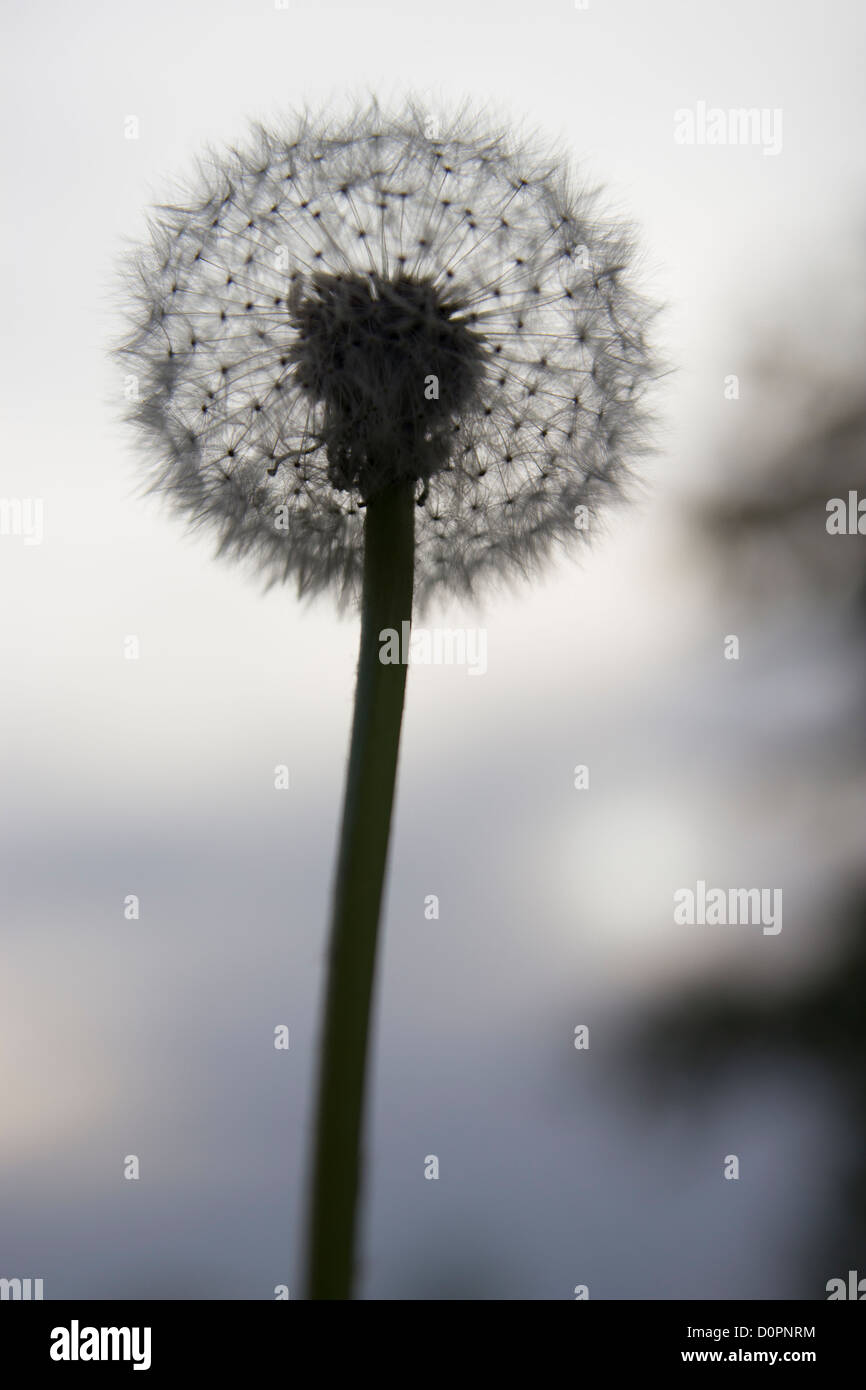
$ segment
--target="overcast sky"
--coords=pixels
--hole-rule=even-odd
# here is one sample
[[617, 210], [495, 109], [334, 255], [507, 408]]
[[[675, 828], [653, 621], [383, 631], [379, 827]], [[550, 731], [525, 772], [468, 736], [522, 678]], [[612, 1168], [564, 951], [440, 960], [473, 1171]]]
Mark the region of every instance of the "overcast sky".
[[[847, 354], [846, 276], [855, 273], [863, 231], [862, 6], [851, 4], [618, 2], [327, 4], [312, 0], [158, 0], [148, 4], [6, 5], [3, 60], [3, 425], [0, 497], [43, 500], [43, 544], [2, 535], [4, 970], [0, 973], [4, 1192], [15, 1191], [0, 1275], [46, 1275], [49, 1295], [125, 1296], [153, 1285], [168, 1295], [263, 1297], [294, 1273], [325, 924], [357, 645], [356, 623], [325, 600], [303, 607], [289, 589], [266, 594], [138, 492], [139, 478], [108, 346], [119, 326], [115, 273], [126, 242], [142, 236], [147, 205], [168, 195], [202, 146], [241, 140], [251, 119], [370, 91], [385, 99], [409, 90], [432, 105], [464, 99], [565, 141], [586, 174], [641, 231], [644, 288], [666, 306], [661, 331], [673, 372], [659, 392], [659, 447], [630, 509], [610, 514], [593, 549], [525, 590], [439, 616], [488, 631], [485, 677], [434, 667], [410, 671], [383, 970], [372, 1148], [369, 1290], [418, 1296], [439, 1276], [506, 1296], [565, 1297], [587, 1268], [608, 1296], [783, 1296], [781, 1240], [804, 1173], [779, 1165], [813, 1133], [816, 1099], [772, 1079], [773, 1119], [746, 1085], [715, 1133], [658, 1131], [618, 1102], [604, 1079], [571, 1088], [573, 1024], [606, 1017], [721, 960], [771, 978], [798, 967], [816, 868], [791, 850], [811, 827], [808, 776], [797, 773], [795, 749], [846, 706], [847, 688], [779, 638], [752, 646], [736, 670], [722, 660], [722, 639], [743, 612], [705, 578], [683, 532], [682, 498], [710, 483], [745, 418], [759, 418], [750, 355], [764, 335], [819, 337], [828, 363]], [[685, 938], [669, 919], [672, 888], [713, 876], [784, 884], [791, 913], [781, 938]], [[781, 110], [781, 150], [677, 144], [674, 113], [699, 106]], [[735, 1222], [718, 1202], [720, 1154], [750, 1142], [760, 1180], [738, 1192]], [[425, 1153], [443, 1151], [452, 1187], [418, 1182]], [[783, 779], [785, 804], [767, 811], [756, 767]], [[470, 1227], [478, 1253], [477, 1283], [451, 1233]], [[590, 763], [593, 789], [582, 802], [571, 784], [575, 763]], [[269, 1039], [276, 1022], [292, 1026], [291, 1053], [274, 1055]], [[119, 1175], [124, 1154], [143, 1154], [137, 1192]], [[125, 894], [141, 894], [141, 922], [122, 920]], [[703, 1220], [722, 1256], [686, 1237]], [[815, 849], [821, 873], [854, 852]], [[723, 401], [726, 374], [741, 374], [741, 402]], [[438, 925], [423, 921], [426, 893], [444, 904]], [[276, 763], [290, 766], [290, 792], [272, 790]], [[139, 637], [140, 660], [123, 659], [127, 635]]]

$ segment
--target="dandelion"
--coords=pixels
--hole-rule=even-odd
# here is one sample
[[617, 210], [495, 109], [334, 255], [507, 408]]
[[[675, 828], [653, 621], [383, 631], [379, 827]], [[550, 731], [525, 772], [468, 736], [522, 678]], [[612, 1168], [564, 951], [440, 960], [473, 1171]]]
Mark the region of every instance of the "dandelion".
[[646, 339], [651, 311], [628, 283], [635, 252], [626, 229], [599, 216], [596, 195], [574, 188], [563, 158], [487, 129], [465, 111], [432, 134], [430, 113], [412, 105], [395, 117], [373, 103], [342, 122], [304, 116], [276, 133], [258, 127], [248, 145], [200, 165], [197, 188], [153, 215], [149, 243], [128, 266], [131, 326], [120, 353], [139, 390], [129, 412], [147, 449], [151, 480], [191, 522], [215, 531], [221, 552], [244, 560], [271, 583], [293, 579], [302, 594], [333, 590], [341, 602], [361, 600], [361, 648], [333, 913], [309, 1234], [309, 1296], [350, 1297], [368, 1023], [405, 685], [405, 667], [379, 661], [379, 637], [437, 594], [474, 594], [483, 581], [523, 575], [580, 532], [574, 521], [615, 494], [646, 437], [645, 393], [654, 365]]

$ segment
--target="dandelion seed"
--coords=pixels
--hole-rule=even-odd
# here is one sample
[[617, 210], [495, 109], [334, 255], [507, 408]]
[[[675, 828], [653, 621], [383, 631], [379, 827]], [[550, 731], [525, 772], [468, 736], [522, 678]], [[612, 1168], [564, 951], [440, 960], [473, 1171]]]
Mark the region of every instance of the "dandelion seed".
[[[405, 478], [417, 496], [415, 602], [444, 590], [472, 592], [483, 579], [527, 570], [561, 541], [572, 542], [574, 506], [595, 508], [616, 491], [646, 439], [645, 388], [654, 373], [645, 337], [651, 311], [625, 281], [632, 248], [625, 229], [600, 217], [595, 197], [573, 189], [563, 165], [515, 146], [505, 133], [478, 131], [466, 115], [441, 125], [435, 143], [424, 134], [430, 117], [415, 107], [388, 121], [375, 103], [340, 125], [303, 119], [281, 134], [257, 129], [249, 147], [217, 160], [185, 204], [158, 209], [150, 241], [132, 267], [131, 330], [120, 352], [142, 384], [130, 411], [149, 452], [152, 480], [192, 522], [215, 529], [221, 552], [247, 560], [270, 581], [294, 578], [303, 592], [335, 587], [345, 599], [360, 592], [365, 503], [390, 482]], [[515, 471], [503, 442], [516, 418], [534, 440]], [[229, 439], [234, 447], [231, 491], [221, 486]], [[454, 564], [434, 561], [443, 527]], [[437, 400], [425, 399], [422, 383], [432, 372], [440, 381]], [[292, 460], [304, 459], [306, 486], [294, 490]], [[469, 499], [480, 479], [483, 528]], [[322, 516], [330, 518], [323, 546]], [[284, 466], [273, 469], [276, 447]]]

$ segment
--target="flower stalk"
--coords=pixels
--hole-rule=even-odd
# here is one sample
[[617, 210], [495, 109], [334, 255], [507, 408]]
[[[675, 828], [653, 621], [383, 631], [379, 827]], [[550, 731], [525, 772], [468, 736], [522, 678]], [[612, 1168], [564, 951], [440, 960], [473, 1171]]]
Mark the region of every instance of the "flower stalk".
[[331, 927], [324, 1026], [318, 1083], [307, 1263], [307, 1297], [314, 1300], [350, 1298], [353, 1278], [357, 1206], [361, 1172], [361, 1141], [377, 939], [395, 785], [407, 666], [380, 662], [380, 632], [411, 620], [414, 573], [414, 483], [406, 480], [390, 486], [370, 500], [365, 510], [360, 652]]

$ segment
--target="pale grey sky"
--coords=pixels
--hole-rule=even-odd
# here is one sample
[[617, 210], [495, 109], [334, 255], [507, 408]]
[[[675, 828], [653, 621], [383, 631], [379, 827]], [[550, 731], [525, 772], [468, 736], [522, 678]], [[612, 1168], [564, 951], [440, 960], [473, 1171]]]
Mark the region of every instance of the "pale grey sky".
[[[4, 278], [2, 497], [44, 500], [44, 543], [1, 536], [4, 830], [11, 865], [0, 1017], [17, 1059], [6, 1075], [0, 1153], [25, 1195], [13, 1246], [28, 1270], [41, 1259], [65, 1292], [132, 1288], [136, 1251], [156, 1279], [220, 1296], [207, 1180], [196, 1181], [213, 1161], [213, 1201], [243, 1230], [236, 1174], [261, 1190], [234, 1292], [278, 1282], [278, 1243], [262, 1261], [276, 1210], [297, 1209], [326, 908], [356, 656], [357, 626], [324, 601], [302, 608], [289, 590], [267, 594], [136, 491], [139, 477], [108, 346], [118, 322], [113, 275], [126, 238], [142, 236], [146, 206], [168, 193], [202, 146], [242, 139], [249, 122], [310, 101], [410, 91], [434, 103], [467, 97], [560, 138], [642, 233], [645, 288], [667, 305], [662, 330], [673, 373], [660, 392], [659, 446], [634, 509], [610, 515], [594, 549], [526, 590], [447, 614], [449, 623], [488, 628], [488, 674], [419, 667], [411, 672], [384, 961], [377, 1127], [394, 1190], [409, 1179], [400, 1164], [459, 1138], [475, 1104], [490, 1107], [489, 1152], [533, 1133], [552, 1191], [526, 1193], [520, 1242], [541, 1234], [510, 1282], [550, 1298], [579, 1280], [556, 1236], [558, 1202], [568, 1202], [567, 1140], [536, 1102], [549, 1025], [563, 1031], [566, 1063], [573, 1010], [617, 1008], [653, 986], [709, 969], [720, 949], [747, 969], [777, 971], [771, 944], [684, 941], [667, 918], [671, 886], [707, 874], [783, 879], [792, 903], [785, 970], [795, 968], [809, 882], [826, 862], [799, 863], [790, 846], [811, 827], [808, 792], [791, 752], [826, 716], [821, 700], [790, 709], [780, 752], [762, 745], [751, 722], [766, 674], [789, 662], [793, 682], [808, 690], [816, 672], [793, 651], [752, 646], [746, 671], [725, 669], [718, 653], [736, 608], [704, 582], [682, 539], [679, 500], [713, 472], [750, 409], [749, 355], [762, 332], [821, 333], [828, 362], [851, 340], [837, 283], [858, 272], [863, 229], [862, 7], [857, 4], [633, 2], [399, 3], [378, 6], [248, 0], [161, 0], [143, 5], [7, 5], [2, 81], [6, 212], [0, 232]], [[668, 1290], [717, 1287], [712, 1261], [698, 1248], [667, 1264], [648, 1215], [641, 1266], [618, 1276], [605, 1253], [623, 1189], [650, 1201], [627, 1127], [607, 1095], [577, 1143], [603, 1193], [592, 1249], [613, 1296], [649, 1285], [655, 1263]], [[698, 105], [782, 109], [782, 150], [677, 145], [673, 113]], [[75, 1225], [70, 1264], [33, 1228], [55, 1189], [50, 1156], [59, 1143], [70, 1158], [67, 1185], [99, 1236]], [[122, 1155], [143, 1148], [163, 1187], [128, 1219], [115, 1183]], [[475, 1154], [447, 1219], [501, 1220]], [[744, 747], [789, 781], [786, 804], [771, 817], [738, 760]], [[802, 1098], [781, 1089], [779, 1128], [764, 1139], [781, 1154], [809, 1129]], [[380, 1272], [412, 1264], [383, 1207], [374, 1221]], [[743, 1196], [743, 1231], [788, 1220], [762, 1187]], [[518, 1038], [514, 1097], [497, 1103], [497, 1034]], [[297, 1035], [284, 1077], [269, 1076], [268, 1030], [285, 1020]], [[196, 1233], [150, 1248], [148, 1228], [168, 1229], [185, 1202], [198, 1203]], [[702, 1190], [668, 1213], [672, 1228], [687, 1231], [706, 1204]], [[418, 904], [432, 891], [446, 904], [438, 938], [426, 932]], [[576, 762], [594, 766], [592, 799], [579, 804], [571, 779]], [[124, 894], [142, 891], [139, 936], [119, 916]], [[761, 1282], [744, 1249], [728, 1252], [739, 1281]], [[283, 802], [272, 789], [272, 766], [287, 762], [293, 785]], [[417, 1211], [407, 1225], [433, 1244], [438, 1219]], [[461, 1071], [475, 1060], [488, 1089], [476, 1100]], [[742, 402], [723, 402], [723, 377], [742, 373]], [[125, 635], [140, 638], [141, 660], [123, 660]], [[704, 1214], [722, 1247], [728, 1218]], [[139, 139], [123, 138], [128, 116], [139, 120]], [[504, 1179], [503, 1209], [522, 1202]], [[834, 288], [829, 320], [820, 278]]]

